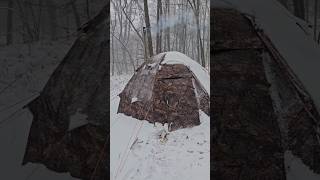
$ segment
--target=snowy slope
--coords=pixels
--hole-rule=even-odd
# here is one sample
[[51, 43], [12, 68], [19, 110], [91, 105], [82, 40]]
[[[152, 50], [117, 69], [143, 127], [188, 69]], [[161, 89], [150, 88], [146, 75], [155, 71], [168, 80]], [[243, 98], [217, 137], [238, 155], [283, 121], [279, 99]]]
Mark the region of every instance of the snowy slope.
[[171, 180], [183, 179], [190, 180], [198, 179], [201, 180], [208, 180], [210, 172], [210, 134], [209, 117], [202, 112], [200, 112], [201, 125], [191, 128], [178, 130], [170, 133], [166, 142], [162, 143], [157, 135], [165, 128], [160, 125], [155, 126], [145, 121], [141, 121], [122, 114], [116, 114], [120, 99], [117, 95], [120, 93], [131, 76], [115, 76], [111, 78], [111, 97], [110, 95], [111, 109], [110, 114], [111, 120], [110, 125], [111, 129], [110, 140], [110, 166], [110, 180], [164, 180], [162, 179]]
[[27, 110], [22, 108], [25, 104], [35, 98], [44, 86], [50, 75], [62, 59], [65, 54], [70, 47], [72, 41], [56, 41], [58, 42], [48, 43], [44, 42], [27, 45], [14, 45], [0, 48], [0, 140], [1, 144], [0, 153], [0, 171], [1, 179], [6, 176], [6, 179], [19, 180], [24, 179], [41, 180], [45, 179], [50, 180], [69, 180], [76, 179], [65, 173], [56, 173], [39, 164], [34, 164], [30, 163], [24, 166], [21, 165], [28, 137], [29, 131], [32, 121], [32, 114]]
[[269, 37], [281, 54], [287, 61], [289, 65], [296, 74], [311, 95], [318, 108], [320, 107], [320, 86], [318, 78], [320, 75], [320, 48], [304, 30], [297, 25], [298, 20], [291, 15], [285, 8], [281, 6], [279, 2], [275, 0], [212, 0], [212, 6], [223, 7], [230, 7], [235, 8], [245, 13], [252, 15], [256, 17], [256, 22], [264, 31]]

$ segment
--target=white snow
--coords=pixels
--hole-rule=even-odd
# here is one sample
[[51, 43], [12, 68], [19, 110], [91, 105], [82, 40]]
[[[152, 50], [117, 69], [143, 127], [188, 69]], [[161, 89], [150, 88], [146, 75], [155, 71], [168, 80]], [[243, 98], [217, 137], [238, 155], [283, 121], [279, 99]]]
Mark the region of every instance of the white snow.
[[70, 115], [70, 120], [69, 124], [68, 131], [70, 131], [74, 129], [82, 126], [88, 124], [87, 116], [86, 114], [82, 114], [80, 109], [78, 109], [76, 113], [71, 116]]
[[168, 52], [160, 53], [162, 54], [166, 54], [164, 59], [161, 64], [183, 64], [188, 67], [191, 72], [192, 70], [192, 72], [198, 80], [206, 92], [210, 95], [210, 77], [208, 71], [197, 62], [184, 54], [176, 51], [172, 51]]
[[147, 65], [150, 67], [153, 68], [158, 64], [156, 63], [152, 63]]
[[318, 180], [320, 179], [320, 175], [315, 173], [306, 166], [302, 161], [302, 160], [297, 157], [293, 155], [291, 151], [286, 151], [285, 154], [285, 164], [287, 175], [287, 180]]
[[200, 107], [200, 97], [197, 91], [197, 87], [196, 84], [195, 85], [195, 81], [196, 80], [192, 79], [193, 86], [194, 88], [195, 86], [194, 91], [197, 101], [197, 102]]
[[131, 100], [131, 103], [133, 103], [139, 100], [138, 99], [137, 97], [133, 97]]
[[278, 1], [274, 0], [214, 0], [212, 6], [220, 6], [222, 3], [226, 6], [238, 9], [242, 12], [256, 16], [256, 22], [264, 31], [269, 37], [281, 54], [287, 61], [289, 65], [301, 81], [306, 88], [306, 89], [310, 94], [319, 109], [320, 103], [320, 89], [318, 76], [320, 78], [320, 51], [319, 47], [305, 31], [297, 25], [298, 20], [291, 15]]
[[112, 93], [110, 97], [111, 106], [110, 113], [111, 120], [110, 125], [110, 180], [117, 180], [175, 180], [179, 179], [192, 180], [196, 179], [205, 180], [210, 180], [210, 130], [209, 117], [204, 113], [200, 111], [201, 125], [192, 128], [182, 129], [171, 132], [167, 135], [167, 140], [160, 140], [159, 133], [168, 128], [168, 125], [163, 126], [157, 123], [154, 125], [145, 121], [141, 121], [122, 114], [117, 114], [117, 110], [120, 99], [117, 95], [122, 91], [126, 83], [132, 76], [115, 76], [111, 78], [110, 86]]

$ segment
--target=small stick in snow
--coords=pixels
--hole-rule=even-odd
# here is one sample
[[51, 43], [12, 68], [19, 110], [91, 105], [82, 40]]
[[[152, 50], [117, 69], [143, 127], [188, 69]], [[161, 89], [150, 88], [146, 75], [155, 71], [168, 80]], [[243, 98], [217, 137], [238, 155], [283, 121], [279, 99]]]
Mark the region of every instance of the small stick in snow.
[[136, 143], [137, 143], [138, 139], [137, 137], [131, 146], [130, 149], [131, 150]]

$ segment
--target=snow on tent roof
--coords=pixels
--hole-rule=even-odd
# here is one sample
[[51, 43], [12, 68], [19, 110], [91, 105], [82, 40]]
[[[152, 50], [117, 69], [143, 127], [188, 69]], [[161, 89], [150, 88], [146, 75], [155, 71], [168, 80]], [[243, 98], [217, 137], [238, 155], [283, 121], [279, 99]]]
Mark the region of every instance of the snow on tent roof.
[[161, 53], [157, 56], [162, 56], [164, 53], [165, 55], [164, 59], [161, 64], [183, 64], [188, 67], [188, 68], [195, 76], [207, 93], [210, 95], [210, 79], [208, 71], [203, 67], [195, 61], [193, 60], [189, 57], [182, 53], [176, 51], [172, 51], [168, 52]]
[[214, 7], [221, 7], [221, 3], [227, 7], [234, 8], [240, 11], [255, 16], [255, 23], [268, 35], [272, 42], [281, 54], [286, 60], [288, 64], [303, 84], [315, 103], [319, 110], [320, 104], [320, 87], [318, 77], [320, 77], [320, 47], [311, 39], [312, 37], [308, 36], [302, 28], [297, 25], [297, 19], [292, 16], [280, 3], [275, 0], [213, 0], [211, 5]]

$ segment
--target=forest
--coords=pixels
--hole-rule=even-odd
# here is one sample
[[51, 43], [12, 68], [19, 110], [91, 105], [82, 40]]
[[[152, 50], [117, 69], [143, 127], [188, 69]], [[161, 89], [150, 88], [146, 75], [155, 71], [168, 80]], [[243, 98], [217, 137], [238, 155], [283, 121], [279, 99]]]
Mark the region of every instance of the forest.
[[319, 0], [278, 0], [280, 3], [297, 17], [304, 21], [307, 25], [310, 28], [308, 33], [310, 33], [315, 41], [319, 44], [320, 44], [319, 20]]
[[11, 179], [57, 179], [61, 180], [80, 179], [103, 180], [107, 178], [118, 180], [195, 179], [208, 180], [212, 174], [218, 179], [263, 179], [268, 176], [272, 179], [290, 180], [303, 179], [318, 180], [320, 175], [320, 115], [319, 111], [320, 99], [318, 80], [320, 61], [320, 4], [318, 0], [119, 0], [0, 0], [0, 143], [0, 177]]
[[184, 53], [197, 61], [203, 66], [209, 69], [209, 42], [210, 36], [209, 19], [209, 10], [210, 6], [208, 0], [159, 0], [155, 1], [121, 0], [111, 0], [111, 28], [110, 32], [111, 44], [111, 75], [120, 74], [132, 72], [149, 57], [161, 52], [172, 51], [178, 51]]

